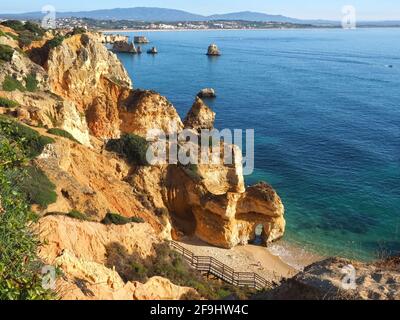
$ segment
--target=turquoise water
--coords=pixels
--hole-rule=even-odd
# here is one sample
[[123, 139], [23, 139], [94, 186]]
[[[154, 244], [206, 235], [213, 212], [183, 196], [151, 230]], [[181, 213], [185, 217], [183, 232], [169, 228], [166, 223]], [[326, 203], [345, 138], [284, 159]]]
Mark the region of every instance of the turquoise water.
[[[245, 178], [248, 185], [262, 179], [271, 183], [281, 196], [286, 208], [287, 228], [286, 239], [323, 254], [332, 254], [361, 259], [372, 259], [382, 250], [394, 253], [400, 250], [400, 29], [360, 29], [352, 31], [336, 30], [212, 31], [208, 32], [154, 32], [145, 34], [159, 50], [159, 56], [134, 56], [119, 54], [131, 76], [136, 88], [153, 89], [168, 97], [183, 117], [188, 110], [200, 88], [211, 87], [217, 89], [218, 99], [207, 102], [217, 113], [216, 128], [254, 128], [256, 137], [255, 146], [255, 173]], [[224, 54], [216, 59], [204, 55], [208, 45], [214, 42], [218, 44]]]

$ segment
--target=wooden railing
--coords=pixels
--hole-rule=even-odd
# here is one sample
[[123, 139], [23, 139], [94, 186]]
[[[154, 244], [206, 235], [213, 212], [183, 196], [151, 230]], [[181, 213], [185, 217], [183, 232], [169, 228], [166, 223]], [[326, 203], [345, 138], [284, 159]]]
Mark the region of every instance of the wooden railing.
[[230, 267], [226, 265], [214, 258], [209, 256], [197, 256], [193, 253], [176, 242], [174, 241], [170, 241], [170, 246], [183, 257], [185, 261], [189, 263], [191, 267], [201, 272], [210, 274], [232, 285], [240, 287], [248, 287], [260, 290], [274, 287], [274, 284], [253, 272], [236, 272]]

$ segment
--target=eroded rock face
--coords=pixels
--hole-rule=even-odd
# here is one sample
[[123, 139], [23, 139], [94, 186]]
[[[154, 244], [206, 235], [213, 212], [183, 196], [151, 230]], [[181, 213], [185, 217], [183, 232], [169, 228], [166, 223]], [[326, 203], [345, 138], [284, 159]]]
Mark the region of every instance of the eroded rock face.
[[82, 35], [76, 35], [66, 39], [63, 43], [49, 52], [49, 56], [44, 66], [47, 71], [49, 76], [49, 80], [52, 91], [58, 94], [64, 98], [75, 103], [79, 111], [86, 115], [91, 133], [97, 137], [108, 138], [119, 136], [119, 127], [120, 121], [118, 115], [118, 106], [120, 95], [132, 87], [132, 83], [126, 71], [116, 56], [116, 55], [108, 51], [104, 45], [100, 42], [98, 36], [87, 34]]
[[183, 127], [182, 122], [176, 110], [170, 102], [164, 97], [152, 91], [134, 90], [125, 98], [121, 104], [119, 111], [121, 122], [120, 128], [123, 133], [131, 133], [145, 137], [150, 129], [155, 129], [160, 130], [167, 134], [181, 131]]
[[[132, 175], [129, 181], [136, 189], [140, 189], [145, 183], [145, 192], [156, 207], [168, 209], [175, 231], [180, 231], [186, 234], [193, 234], [208, 243], [225, 248], [230, 248], [240, 244], [245, 244], [255, 238], [255, 230], [260, 224], [263, 228], [262, 237], [266, 244], [282, 237], [285, 229], [284, 208], [280, 199], [276, 192], [268, 184], [261, 184], [245, 189], [242, 172], [242, 166], [238, 156], [232, 165], [217, 164], [209, 165], [203, 164], [190, 167], [185, 167], [173, 165], [161, 167], [146, 167]], [[232, 148], [240, 155], [236, 147]]]
[[207, 129], [212, 130], [214, 127], [214, 123], [216, 114], [197, 96], [196, 99], [192, 107], [186, 117], [184, 121], [184, 128], [192, 128], [196, 130]]
[[47, 146], [41, 156], [34, 161], [56, 185], [56, 191], [58, 195], [56, 203], [50, 205], [44, 212], [68, 212], [72, 210], [78, 210], [85, 213], [98, 222], [102, 220], [108, 212], [118, 213], [127, 217], [138, 216], [149, 222], [156, 230], [161, 231], [160, 223], [154, 213], [144, 207], [138, 194], [133, 193], [131, 186], [123, 180], [129, 173], [129, 166], [123, 161], [112, 154], [105, 152], [101, 154], [71, 141], [67, 139], [56, 138], [56, 142]]
[[62, 300], [148, 300], [176, 300], [199, 296], [194, 289], [175, 285], [167, 279], [159, 277], [150, 278], [146, 283], [124, 281], [116, 270], [115, 261], [109, 261], [113, 250], [124, 251], [126, 255], [135, 255], [144, 260], [154, 255], [153, 245], [162, 241], [150, 225], [144, 223], [137, 224], [133, 223], [121, 226], [113, 225], [106, 226], [99, 223], [82, 221], [77, 220], [62, 216], [48, 216], [39, 220], [38, 226], [41, 239], [44, 244], [40, 249], [39, 254], [42, 260], [46, 263], [57, 266], [63, 270], [63, 276], [59, 278], [56, 284], [58, 294]]
[[[395, 258], [377, 263], [362, 263], [340, 258], [330, 258], [310, 265], [293, 278], [288, 280], [276, 289], [257, 297], [263, 299], [306, 300], [370, 300], [400, 300], [400, 262], [399, 258]], [[349, 281], [345, 282], [344, 279], [346, 275]]]

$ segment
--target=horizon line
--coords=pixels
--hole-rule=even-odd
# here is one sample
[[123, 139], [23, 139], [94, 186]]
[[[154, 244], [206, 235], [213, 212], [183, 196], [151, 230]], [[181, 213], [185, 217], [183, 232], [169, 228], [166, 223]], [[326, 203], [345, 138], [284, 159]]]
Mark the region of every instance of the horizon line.
[[[281, 13], [277, 13], [277, 14], [260, 11], [245, 10], [220, 13], [215, 13], [207, 15], [196, 13], [189, 11], [181, 9], [164, 7], [155, 7], [138, 6], [134, 7], [125, 7], [103, 8], [94, 9], [74, 10], [68, 10], [62, 11], [57, 9], [56, 12], [63, 13], [67, 13], [90, 12], [104, 10], [129, 9], [145, 8], [148, 9], [158, 9], [175, 10], [180, 11], [191, 14], [200, 16], [205, 18], [217, 15], [222, 15], [238, 13], [249, 13], [262, 14], [274, 16], [282, 16], [288, 18], [302, 20], [322, 20], [334, 22], [340, 22], [340, 18], [336, 20], [331, 18], [304, 18], [289, 16], [287, 16]], [[359, 22], [392, 22], [400, 21], [400, 17], [395, 19], [387, 18], [379, 18], [367, 19], [359, 20]], [[19, 15], [35, 13], [41, 12], [41, 10], [36, 10], [38, 11], [0, 12], [0, 14]], [[93, 19], [96, 20], [102, 20], [100, 19]], [[120, 19], [123, 20], [128, 20], [126, 19]]]

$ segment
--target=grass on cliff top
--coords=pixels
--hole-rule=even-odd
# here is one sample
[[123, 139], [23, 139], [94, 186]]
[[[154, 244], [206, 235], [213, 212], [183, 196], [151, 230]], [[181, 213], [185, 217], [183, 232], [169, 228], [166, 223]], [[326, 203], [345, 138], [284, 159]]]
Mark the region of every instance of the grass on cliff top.
[[[184, 260], [181, 256], [170, 248], [168, 242], [154, 245], [156, 256], [144, 261], [137, 255], [128, 253], [125, 247], [117, 243], [112, 243], [107, 246], [107, 261], [106, 265], [109, 267], [114, 267], [125, 281], [136, 281], [145, 282], [150, 278], [154, 276], [159, 276], [167, 278], [173, 283], [177, 285], [191, 287], [197, 290], [202, 297], [213, 300], [218, 299], [222, 299], [232, 296], [241, 299], [247, 299], [255, 291], [245, 288], [238, 288], [216, 280], [207, 280], [197, 271], [191, 268]], [[188, 296], [185, 299], [197, 298]]]
[[52, 128], [47, 131], [50, 134], [66, 138], [72, 141], [80, 144], [80, 142], [74, 138], [74, 136], [68, 132], [62, 129], [58, 128]]
[[106, 146], [106, 150], [110, 151], [115, 152], [119, 155], [126, 158], [131, 164], [144, 166], [148, 164], [146, 157], [147, 150], [150, 144], [142, 137], [132, 134], [125, 134], [119, 139], [112, 139], [107, 142]]
[[0, 97], [0, 107], [9, 108], [14, 108], [19, 106], [19, 103], [13, 100], [8, 99], [4, 97]]
[[138, 217], [130, 217], [132, 218], [125, 217], [115, 213], [107, 213], [107, 214], [103, 220], [100, 222], [107, 225], [115, 224], [116, 225], [124, 225], [130, 223], [144, 223], [144, 221], [142, 218]]
[[31, 150], [37, 145], [30, 140], [38, 140], [37, 136], [28, 128], [18, 124], [14, 121], [0, 115], [0, 197], [1, 201], [0, 210], [0, 300], [26, 300], [55, 299], [55, 293], [43, 288], [41, 270], [43, 264], [37, 256], [37, 250], [40, 245], [37, 234], [28, 226], [34, 216], [30, 210], [26, 195], [18, 185], [29, 174], [26, 170], [26, 163], [38, 152]]
[[34, 22], [28, 21], [24, 23], [18, 20], [8, 20], [1, 23], [1, 24], [10, 28], [14, 30], [18, 35], [19, 46], [28, 46], [34, 41], [38, 41], [42, 39], [46, 31], [46, 30]]

